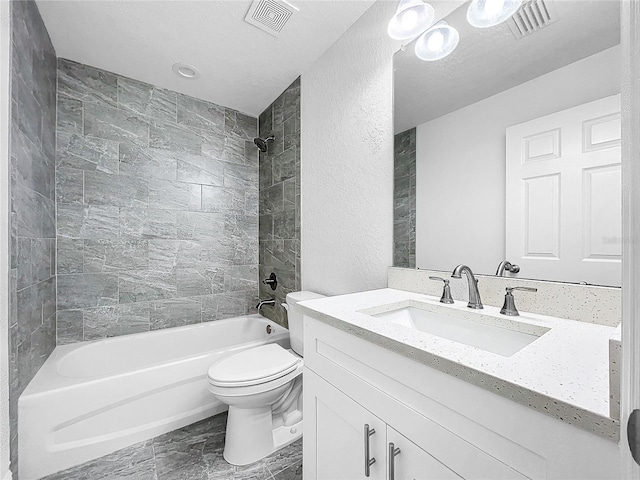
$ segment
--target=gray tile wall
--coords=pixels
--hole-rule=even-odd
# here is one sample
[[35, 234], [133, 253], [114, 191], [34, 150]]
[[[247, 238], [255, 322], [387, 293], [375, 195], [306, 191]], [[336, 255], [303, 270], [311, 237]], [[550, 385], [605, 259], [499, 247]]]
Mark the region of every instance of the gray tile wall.
[[268, 285], [260, 284], [260, 298], [265, 299], [276, 297], [276, 307], [263, 306], [262, 314], [282, 325], [287, 326], [286, 313], [280, 304], [284, 302], [287, 293], [301, 289], [300, 273], [300, 78], [298, 78], [259, 116], [259, 126], [260, 136], [264, 138], [271, 134], [275, 135], [275, 141], [271, 142], [267, 153], [260, 153], [259, 182], [260, 192], [259, 209], [260, 280], [267, 278], [271, 272], [276, 272], [279, 286], [274, 293]]
[[415, 268], [415, 253], [416, 211], [416, 129], [412, 128], [396, 135], [394, 139], [394, 255], [393, 266]]
[[57, 221], [57, 343], [63, 344], [215, 320], [255, 312], [258, 294], [258, 154], [252, 140], [257, 131], [257, 119], [236, 111], [75, 62], [59, 58], [56, 179]]
[[10, 382], [10, 429], [11, 463], [14, 479], [18, 479], [17, 444], [17, 405], [18, 397], [55, 347], [56, 314], [55, 241], [55, 132], [56, 110], [56, 55], [35, 3], [31, 1], [11, 1], [11, 48], [10, 199], [10, 286], [9, 299], [11, 315], [9, 319], [10, 333], [9, 346]]

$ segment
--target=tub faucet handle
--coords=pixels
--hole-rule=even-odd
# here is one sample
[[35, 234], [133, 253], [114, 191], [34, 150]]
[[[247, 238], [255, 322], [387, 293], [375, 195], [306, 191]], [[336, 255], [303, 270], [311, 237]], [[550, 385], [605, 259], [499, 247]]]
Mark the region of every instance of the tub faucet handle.
[[268, 278], [263, 280], [263, 284], [268, 285], [270, 286], [272, 290], [276, 290], [278, 284], [276, 275], [273, 271]]
[[509, 316], [518, 316], [519, 313], [515, 305], [514, 296], [513, 298], [512, 291], [517, 290], [529, 292], [537, 292], [537, 288], [527, 287], [507, 287], [503, 306], [500, 312], [501, 314]]
[[451, 293], [450, 288], [450, 280], [439, 277], [434, 276], [430, 276], [429, 279], [438, 281], [442, 281], [444, 283], [442, 297], [441, 295], [440, 301], [441, 303], [450, 304], [454, 303]]

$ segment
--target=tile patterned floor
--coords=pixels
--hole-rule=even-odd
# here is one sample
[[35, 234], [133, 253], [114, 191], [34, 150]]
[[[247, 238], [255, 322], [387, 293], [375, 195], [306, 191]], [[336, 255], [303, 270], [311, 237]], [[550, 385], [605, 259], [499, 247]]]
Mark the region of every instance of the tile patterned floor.
[[226, 412], [191, 425], [134, 445], [76, 467], [48, 476], [44, 480], [302, 480], [302, 439], [262, 460], [250, 465], [242, 467], [232, 466], [225, 462], [222, 456], [227, 416]]

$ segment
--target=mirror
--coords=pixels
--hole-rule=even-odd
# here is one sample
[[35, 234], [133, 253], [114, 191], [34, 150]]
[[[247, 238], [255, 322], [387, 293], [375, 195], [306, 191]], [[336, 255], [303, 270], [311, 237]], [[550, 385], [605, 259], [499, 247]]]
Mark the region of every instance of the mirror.
[[545, 280], [620, 286], [621, 278], [620, 85], [621, 81], [620, 2], [608, 0], [528, 0], [510, 20], [492, 28], [478, 29], [467, 24], [465, 3], [445, 18], [459, 32], [460, 40], [452, 55], [430, 63], [417, 59], [412, 42], [394, 55], [395, 177], [394, 210], [394, 265], [448, 271], [460, 263], [468, 264], [475, 273], [494, 275], [503, 260], [520, 267], [504, 270], [503, 275]]

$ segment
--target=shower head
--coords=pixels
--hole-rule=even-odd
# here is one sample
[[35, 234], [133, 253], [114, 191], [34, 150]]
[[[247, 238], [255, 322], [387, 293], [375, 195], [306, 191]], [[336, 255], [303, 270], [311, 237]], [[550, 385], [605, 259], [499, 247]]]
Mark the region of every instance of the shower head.
[[271, 135], [264, 139], [259, 137], [254, 138], [254, 142], [255, 144], [262, 153], [266, 153], [268, 149], [268, 142], [270, 141], [274, 141], [275, 139], [275, 135]]

